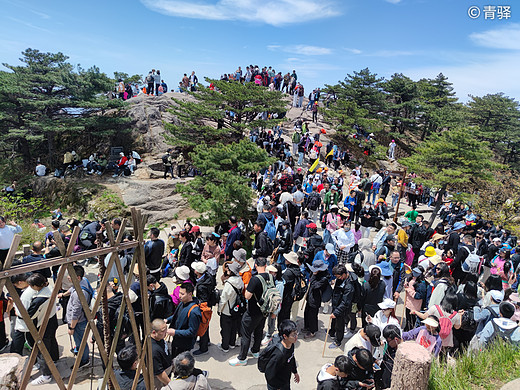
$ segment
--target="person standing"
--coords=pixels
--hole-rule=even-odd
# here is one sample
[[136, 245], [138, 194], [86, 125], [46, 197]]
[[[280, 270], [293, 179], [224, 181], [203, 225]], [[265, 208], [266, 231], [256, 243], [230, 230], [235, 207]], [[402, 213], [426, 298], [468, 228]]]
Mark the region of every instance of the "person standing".
[[157, 97], [159, 94], [159, 88], [161, 85], [161, 79], [160, 70], [157, 70], [153, 77], [155, 86], [155, 93]]
[[354, 236], [351, 230], [351, 222], [346, 220], [343, 224], [342, 229], [337, 229], [331, 236], [334, 244], [336, 248], [336, 253], [338, 264], [345, 264], [348, 259], [348, 255], [351, 249], [355, 245], [355, 241]]
[[312, 109], [312, 121], [316, 123], [317, 123], [318, 107], [318, 102], [315, 102], [312, 106], [311, 111]]
[[152, 71], [150, 71], [145, 80], [147, 84], [147, 95], [153, 95], [154, 93], [154, 89], [155, 77], [154, 79], [155, 73], [155, 69], [152, 69]]
[[241, 230], [238, 226], [238, 221], [236, 216], [230, 216], [229, 219], [230, 229], [229, 229], [225, 247], [225, 252], [226, 260], [232, 260], [233, 250], [234, 250], [233, 245], [235, 241], [240, 240], [241, 234]]
[[[261, 299], [263, 292], [263, 284], [260, 278], [267, 282], [273, 278], [266, 272], [267, 260], [265, 257], [257, 257], [255, 260], [255, 267], [257, 272], [256, 276], [252, 278], [247, 286], [244, 296], [248, 302], [247, 309], [242, 318], [241, 329], [242, 338], [241, 341], [240, 354], [235, 358], [228, 361], [231, 366], [243, 366], [247, 365], [247, 358], [252, 336], [254, 336], [254, 343], [251, 351], [253, 358], [258, 358], [262, 339], [263, 330], [266, 319], [261, 312], [258, 299]], [[263, 221], [257, 221], [258, 224]]]
[[345, 266], [341, 264], [333, 268], [333, 273], [337, 280], [335, 283], [332, 296], [332, 312], [330, 316], [332, 320], [329, 334], [334, 337], [334, 341], [329, 346], [330, 349], [335, 349], [340, 347], [345, 334], [345, 321], [347, 316], [351, 311], [355, 289], [349, 276], [349, 272]]
[[172, 370], [172, 357], [164, 340], [169, 331], [168, 326], [162, 319], [157, 319], [151, 322], [152, 331], [151, 332], [151, 340], [153, 361], [154, 385], [154, 389], [161, 389], [171, 381], [169, 376]]
[[237, 298], [242, 292], [244, 288], [244, 284], [240, 275], [240, 271], [241, 267], [239, 263], [235, 261], [228, 265], [229, 277], [224, 283], [224, 284], [217, 310], [220, 315], [220, 324], [222, 340], [218, 347], [222, 351], [226, 353], [230, 351], [228, 350], [235, 347], [237, 331], [240, 324], [242, 313], [235, 309], [235, 305]]
[[161, 271], [162, 259], [164, 254], [165, 244], [163, 240], [159, 239], [160, 232], [158, 228], [150, 228], [150, 240], [146, 242], [145, 247], [145, 261], [151, 275], [155, 277], [157, 282], [159, 282], [161, 277]]
[[294, 345], [297, 341], [298, 337], [298, 332], [296, 323], [290, 320], [284, 320], [280, 325], [279, 330], [280, 340], [278, 345], [272, 347], [272, 351], [265, 369], [265, 376], [268, 390], [290, 390], [290, 386], [291, 374], [293, 374], [295, 383], [300, 383], [300, 378], [297, 369], [294, 353]]
[[367, 201], [364, 208], [360, 212], [360, 219], [362, 234], [362, 238], [369, 238], [372, 227], [374, 227], [375, 223], [376, 215], [375, 211], [373, 208], [371, 202]]
[[7, 225], [5, 217], [0, 216], [0, 262], [4, 262], [6, 258], [15, 234], [22, 233], [22, 229], [17, 223], [13, 221], [9, 221], [9, 225]]
[[198, 79], [196, 75], [195, 76], [195, 71], [192, 71], [191, 75], [189, 79], [191, 87], [191, 92], [195, 92], [197, 89]]
[[396, 143], [394, 139], [392, 139], [390, 144], [389, 145], [388, 152], [388, 156], [390, 160], [395, 160], [395, 155]]

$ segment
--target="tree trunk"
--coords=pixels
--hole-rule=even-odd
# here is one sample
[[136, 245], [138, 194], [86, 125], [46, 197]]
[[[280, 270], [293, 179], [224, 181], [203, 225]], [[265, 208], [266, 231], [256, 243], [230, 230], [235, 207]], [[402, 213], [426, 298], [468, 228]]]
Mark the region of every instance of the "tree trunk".
[[404, 389], [425, 390], [428, 388], [428, 383], [432, 357], [430, 352], [425, 348], [414, 341], [408, 341], [399, 345], [395, 358], [394, 363], [391, 382], [391, 390], [400, 390]]
[[433, 229], [433, 224], [442, 204], [442, 199], [446, 191], [447, 185], [448, 184], [443, 184], [437, 196], [437, 200], [435, 204], [435, 207], [430, 218], [430, 225]]

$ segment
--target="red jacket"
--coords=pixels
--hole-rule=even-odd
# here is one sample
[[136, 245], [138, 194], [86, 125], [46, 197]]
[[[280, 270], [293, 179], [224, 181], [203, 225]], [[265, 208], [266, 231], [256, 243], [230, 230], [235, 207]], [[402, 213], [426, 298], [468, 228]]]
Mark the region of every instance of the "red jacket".
[[122, 156], [117, 164], [120, 167], [126, 164], [128, 160], [126, 156]]

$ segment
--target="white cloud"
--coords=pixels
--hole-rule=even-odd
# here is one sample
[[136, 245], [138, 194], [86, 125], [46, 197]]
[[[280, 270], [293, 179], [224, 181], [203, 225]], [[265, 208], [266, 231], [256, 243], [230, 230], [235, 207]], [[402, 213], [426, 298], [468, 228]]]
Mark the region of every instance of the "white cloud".
[[400, 3], [402, 0], [384, 0], [389, 3], [396, 4]]
[[50, 33], [51, 31], [42, 27], [38, 26], [26, 21], [17, 18], [11, 17], [9, 17], [7, 18], [15, 22], [23, 25], [27, 27], [33, 28], [44, 32]]
[[349, 52], [353, 54], [361, 54], [362, 52], [361, 50], [353, 48], [344, 48], [344, 50]]
[[395, 50], [379, 50], [377, 51], [371, 52], [367, 52], [366, 51], [365, 56], [372, 57], [393, 57], [410, 56], [415, 54], [409, 51]]
[[470, 34], [470, 38], [476, 45], [492, 48], [501, 49], [520, 50], [520, 24], [511, 24], [506, 27], [492, 30], [488, 30], [481, 33], [474, 33]]
[[219, 0], [215, 2], [201, 1], [196, 2], [169, 0], [140, 0], [144, 5], [153, 11], [172, 16], [197, 19], [214, 20], [234, 20], [263, 23], [275, 26], [292, 24], [335, 16], [340, 14], [336, 0], [266, 0], [260, 4], [254, 0]]
[[332, 49], [328, 48], [308, 45], [304, 45], [300, 44], [301, 45], [290, 45], [286, 46], [276, 45], [268, 45], [267, 48], [272, 51], [280, 51], [288, 53], [296, 54], [301, 55], [312, 56], [327, 55], [332, 54]]

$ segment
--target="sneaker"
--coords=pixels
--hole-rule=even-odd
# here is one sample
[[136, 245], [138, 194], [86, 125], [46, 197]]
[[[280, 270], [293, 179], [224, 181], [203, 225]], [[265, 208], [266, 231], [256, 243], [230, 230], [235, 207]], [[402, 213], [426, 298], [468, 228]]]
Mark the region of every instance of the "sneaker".
[[344, 334], [344, 338], [349, 338], [353, 336], [355, 334], [349, 330], [347, 330]]
[[99, 175], [102, 175], [102, 172], [100, 171], [96, 173]]
[[315, 337], [316, 337], [316, 333], [313, 333], [309, 332], [304, 335], [304, 339], [311, 339]]
[[261, 343], [261, 346], [267, 346], [272, 339], [272, 336], [270, 336], [266, 335], [263, 339]]
[[229, 365], [234, 366], [243, 366], [247, 365], [247, 360], [239, 360], [238, 357], [233, 359], [232, 359], [228, 361]]
[[220, 343], [217, 345], [218, 349], [219, 349], [223, 352], [225, 353], [229, 352], [229, 347], [228, 349], [224, 349]]
[[204, 375], [207, 379], [209, 375], [209, 371], [207, 370], [202, 370], [202, 375]]
[[254, 358], [258, 359], [260, 353], [258, 352], [255, 353], [250, 350], [249, 349], [248, 355], [250, 355]]
[[209, 353], [209, 351], [208, 350], [204, 351], [202, 351], [199, 349], [195, 351], [191, 354], [194, 356], [201, 356]]
[[235, 345], [229, 345], [230, 350], [231, 349], [233, 349], [237, 346]]
[[340, 347], [340, 345], [339, 345], [334, 342], [329, 345], [329, 349], [336, 349]]
[[40, 370], [40, 365], [37, 363], [35, 363], [32, 368], [31, 373], [34, 373]]
[[31, 384], [29, 385], [39, 385], [46, 384], [51, 382], [52, 378], [51, 376], [50, 376], [41, 375], [29, 383]]
[[113, 174], [112, 177], [114, 178], [118, 176], [117, 174]]

